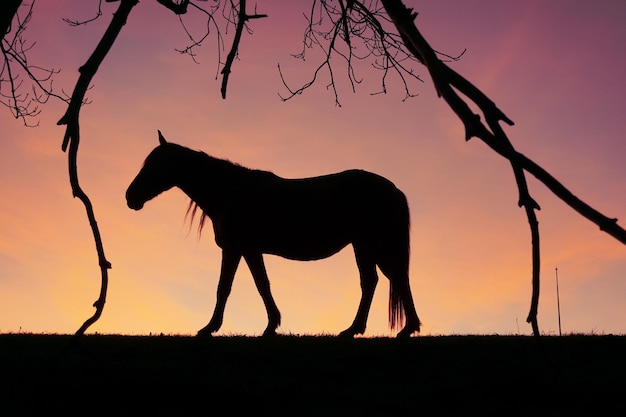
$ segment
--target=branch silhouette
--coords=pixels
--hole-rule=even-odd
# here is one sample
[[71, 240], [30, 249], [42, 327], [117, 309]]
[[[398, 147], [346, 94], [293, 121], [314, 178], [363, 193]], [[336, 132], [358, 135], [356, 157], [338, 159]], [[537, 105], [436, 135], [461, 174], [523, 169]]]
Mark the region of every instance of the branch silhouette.
[[226, 94], [228, 82], [233, 62], [237, 55], [241, 37], [247, 21], [251, 19], [255, 19], [267, 17], [265, 14], [257, 14], [249, 15], [246, 11], [246, 0], [240, 0], [239, 5], [238, 17], [235, 34], [232, 46], [227, 58], [226, 62], [221, 72], [223, 76], [222, 80], [221, 91], [222, 98], [226, 99]]
[[331, 58], [336, 57], [345, 64], [346, 76], [353, 91], [362, 80], [357, 77], [353, 63], [357, 60], [370, 60], [372, 67], [381, 72], [381, 90], [372, 94], [387, 93], [386, 81], [390, 74], [395, 74], [403, 85], [405, 94], [404, 100], [418, 95], [412, 91], [413, 82], [424, 82], [412, 69], [411, 64], [418, 62], [415, 56], [407, 51], [400, 36], [384, 29], [381, 21], [388, 21], [383, 9], [373, 2], [367, 6], [357, 1], [338, 1], [338, 7], [332, 2], [313, 0], [309, 15], [305, 16], [307, 20], [307, 26], [304, 32], [302, 51], [292, 56], [305, 61], [309, 49], [318, 48], [323, 52], [324, 58], [317, 66], [310, 80], [296, 88], [289, 85], [279, 63], [278, 69], [281, 80], [289, 94], [279, 96], [284, 102], [302, 93], [316, 82], [322, 70], [326, 70], [330, 79], [327, 86], [333, 92], [336, 106], [341, 106], [335, 80], [334, 67], [338, 64]]
[[[35, 45], [35, 42], [27, 42], [23, 36], [32, 17], [34, 2], [27, 5], [27, 11], [23, 14], [19, 12], [22, 0], [6, 0], [0, 4], [0, 31], [2, 35], [0, 45], [2, 60], [0, 64], [0, 103], [9, 109], [13, 116], [17, 119], [22, 119], [23, 124], [28, 127], [38, 126], [38, 122], [31, 123], [32, 119], [40, 114], [39, 105], [45, 104], [52, 96], [68, 103], [70, 99], [53, 92], [53, 77], [61, 71], [53, 68], [46, 68], [29, 63], [28, 54]], [[12, 27], [12, 21], [16, 21]]]
[[93, 305], [96, 309], [95, 313], [83, 323], [74, 335], [81, 336], [94, 323], [100, 318], [106, 301], [108, 282], [108, 270], [112, 266], [105, 256], [102, 240], [90, 199], [80, 186], [78, 178], [77, 163], [78, 150], [80, 141], [80, 131], [79, 120], [80, 110], [87, 90], [100, 65], [106, 56], [126, 22], [129, 14], [139, 0], [121, 0], [120, 4], [102, 38], [92, 54], [84, 65], [79, 70], [80, 74], [66, 112], [57, 124], [67, 126], [62, 145], [62, 150], [68, 153], [68, 163], [69, 175], [73, 196], [79, 198], [84, 205], [91, 229], [94, 237], [101, 273], [101, 288], [99, 297]]
[[[622, 243], [626, 244], [626, 231], [617, 224], [617, 219], [605, 216], [575, 196], [555, 178], [539, 165], [515, 150], [499, 122], [504, 122], [509, 125], [514, 124], [486, 95], [440, 60], [417, 28], [414, 21], [418, 15], [400, 1], [388, 0], [380, 0], [403, 39], [406, 46], [428, 69], [439, 96], [443, 98], [464, 124], [466, 140], [478, 137], [496, 152], [510, 161], [514, 172], [519, 192], [519, 206], [525, 209], [531, 231], [532, 243], [532, 290], [531, 305], [527, 321], [532, 325], [535, 336], [539, 336], [537, 317], [540, 286], [540, 250], [538, 222], [535, 210], [540, 210], [539, 206], [529, 193], [524, 171], [529, 172], [550, 189], [554, 194], [584, 217], [598, 225], [601, 229]], [[479, 115], [473, 113], [467, 104], [452, 87], [461, 93], [479, 107], [489, 128], [484, 125]]]

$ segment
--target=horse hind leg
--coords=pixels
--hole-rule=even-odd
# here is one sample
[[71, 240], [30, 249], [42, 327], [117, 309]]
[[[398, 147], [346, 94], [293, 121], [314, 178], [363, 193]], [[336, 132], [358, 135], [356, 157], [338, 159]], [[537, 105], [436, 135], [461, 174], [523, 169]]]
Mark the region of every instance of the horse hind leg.
[[371, 251], [358, 245], [353, 245], [357, 264], [360, 276], [361, 298], [355, 319], [350, 327], [340, 333], [340, 337], [353, 337], [357, 334], [362, 334], [365, 332], [367, 319], [373, 298], [378, 279], [375, 260]]
[[396, 255], [384, 255], [379, 257], [378, 262], [378, 266], [386, 277], [388, 277], [390, 282], [390, 294], [389, 307], [390, 323], [392, 330], [401, 325], [403, 317], [405, 321], [405, 325], [401, 331], [397, 334], [398, 339], [408, 337], [415, 332], [419, 332], [421, 324], [414, 305], [410, 287], [408, 271], [408, 259], [401, 259], [401, 257]]
[[420, 331], [421, 323], [415, 309], [410, 289], [408, 275], [406, 277], [394, 283], [390, 281], [390, 296], [392, 300], [395, 296], [400, 302], [395, 306], [390, 304], [390, 308], [404, 308], [405, 320], [405, 327], [397, 334], [397, 338], [408, 338], [414, 333]]

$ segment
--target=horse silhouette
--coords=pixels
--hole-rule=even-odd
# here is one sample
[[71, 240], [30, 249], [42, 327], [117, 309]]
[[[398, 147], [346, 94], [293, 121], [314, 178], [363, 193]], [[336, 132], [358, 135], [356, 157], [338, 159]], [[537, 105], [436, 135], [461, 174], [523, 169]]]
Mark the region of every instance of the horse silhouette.
[[268, 324], [263, 335], [274, 335], [282, 317], [273, 298], [262, 254], [271, 254], [294, 260], [315, 260], [329, 257], [352, 243], [360, 276], [361, 298], [354, 321], [340, 336], [352, 337], [365, 332], [367, 319], [378, 279], [377, 266], [390, 281], [389, 324], [393, 331], [407, 321], [397, 337], [407, 337], [420, 329], [420, 322], [413, 303], [408, 276], [410, 243], [409, 238], [410, 221], [407, 201], [404, 194], [385, 178], [362, 170], [351, 170], [312, 178], [284, 179], [270, 172], [250, 169], [167, 141], [159, 131], [159, 144], [147, 157], [142, 168], [125, 193], [128, 207], [139, 211], [148, 200], [173, 187], [178, 187], [191, 198], [189, 209], [193, 215], [198, 207], [202, 210], [200, 230], [207, 216], [212, 221], [216, 243], [223, 250], [215, 310], [209, 323], [197, 333], [207, 337], [221, 328], [226, 303], [239, 262], [244, 257], [267, 310]]

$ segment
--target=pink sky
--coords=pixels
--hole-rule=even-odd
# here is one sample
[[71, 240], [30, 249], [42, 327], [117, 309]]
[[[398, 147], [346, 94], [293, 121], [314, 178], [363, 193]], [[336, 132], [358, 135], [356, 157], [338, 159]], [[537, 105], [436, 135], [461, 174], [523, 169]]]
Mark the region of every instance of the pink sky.
[[[336, 107], [325, 77], [303, 94], [283, 104], [277, 95], [284, 92], [277, 69], [278, 62], [291, 83], [307, 82], [317, 64], [314, 55], [303, 64], [290, 56], [299, 51], [309, 2], [259, 2], [256, 9], [270, 18], [250, 22], [255, 35], [245, 34], [230, 80], [227, 101], [219, 97], [214, 39], [210, 38], [198, 52], [198, 64], [174, 51], [188, 41], [175, 16], [154, 1], [144, 0], [134, 9], [118, 41], [99, 70], [88, 95], [92, 103], [82, 109], [79, 169], [81, 183], [94, 205], [111, 269], [109, 295], [103, 316], [89, 331], [131, 334], [162, 333], [193, 334], [207, 323], [213, 311], [221, 254], [208, 227], [200, 240], [183, 220], [188, 200], [179, 190], [168, 191], [135, 213], [125, 206], [124, 192], [150, 150], [157, 145], [157, 128], [173, 142], [286, 177], [314, 176], [356, 167], [389, 177], [408, 197], [412, 218], [411, 286], [424, 334], [531, 334], [526, 322], [531, 288], [530, 234], [523, 210], [517, 208], [517, 191], [509, 164], [476, 138], [466, 144], [461, 123], [436, 95], [425, 67], [416, 67], [425, 81], [417, 90], [419, 96], [406, 101], [397, 80], [390, 80], [387, 95], [370, 95], [380, 88], [380, 76], [365, 63], [357, 64], [358, 76], [366, 78], [353, 94], [341, 69], [336, 74], [342, 107]], [[406, 2], [420, 12], [416, 24], [435, 49], [453, 55], [467, 49], [461, 60], [450, 65], [486, 92], [517, 125], [505, 128], [515, 147], [561, 180], [572, 192], [609, 217], [626, 222], [626, 104], [626, 25], [626, 3], [613, 1], [432, 1]], [[0, 109], [2, 150], [0, 164], [0, 332], [73, 333], [92, 312], [101, 284], [95, 249], [82, 204], [71, 197], [65, 154], [60, 151], [64, 128], [55, 125], [66, 105], [53, 100], [43, 107], [38, 128], [26, 128], [5, 109]], [[558, 333], [554, 268], [559, 272], [563, 332], [626, 333], [626, 247], [574, 212], [529, 175], [530, 192], [542, 207], [539, 216], [542, 250], [542, 288], [538, 323], [544, 333]], [[350, 247], [330, 259], [314, 262], [296, 262], [268, 256], [266, 262], [273, 292], [284, 319], [279, 333], [336, 334], [351, 323], [359, 301], [358, 273]], [[38, 65], [63, 69], [54, 82], [57, 89], [72, 92], [78, 73], [118, 5], [103, 2], [103, 17], [86, 27], [70, 28], [60, 18], [87, 19], [97, 10], [97, 0], [38, 1], [27, 38], [37, 42], [29, 58]], [[220, 333], [257, 335], [265, 329], [266, 315], [246, 265], [240, 265]], [[388, 281], [381, 276], [365, 335], [387, 335]]]

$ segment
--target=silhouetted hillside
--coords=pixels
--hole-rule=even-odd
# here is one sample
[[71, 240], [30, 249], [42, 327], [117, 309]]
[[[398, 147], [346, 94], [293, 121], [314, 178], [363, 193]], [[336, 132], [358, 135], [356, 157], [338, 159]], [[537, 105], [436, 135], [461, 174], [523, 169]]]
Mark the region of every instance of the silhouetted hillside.
[[1, 414], [6, 416], [39, 414], [100, 416], [149, 415], [367, 416], [448, 415], [518, 415], [526, 412], [535, 415], [566, 415], [590, 412], [596, 415], [620, 415], [626, 372], [626, 336], [587, 336], [543, 337], [543, 348], [531, 337], [479, 336], [416, 337], [408, 340], [380, 339], [345, 340], [329, 337], [278, 337], [274, 338], [218, 337], [207, 339], [174, 336], [144, 337], [90, 335], [83, 337], [78, 345], [69, 347], [71, 336], [43, 335], [0, 335]]

